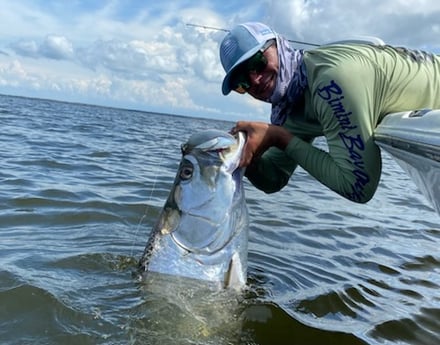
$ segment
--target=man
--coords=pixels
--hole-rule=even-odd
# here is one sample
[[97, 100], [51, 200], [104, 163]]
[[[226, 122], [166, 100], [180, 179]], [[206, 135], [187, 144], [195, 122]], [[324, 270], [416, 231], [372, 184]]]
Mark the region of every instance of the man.
[[[304, 52], [290, 47], [288, 41], [262, 23], [252, 22], [238, 25], [226, 35], [220, 46], [220, 58], [226, 74], [221, 89], [225, 96], [232, 90], [241, 93], [247, 93], [255, 98], [272, 104], [271, 124], [259, 122], [238, 122], [231, 132], [246, 131], [248, 138], [241, 164], [247, 167], [246, 175], [256, 187], [268, 193], [280, 191], [286, 184], [298, 164], [327, 187], [354, 202], [364, 203], [371, 199], [377, 188], [381, 172], [381, 158], [379, 149], [373, 139], [373, 132], [378, 123], [389, 113], [424, 108], [440, 108], [440, 57], [429, 53], [384, 45], [364, 44], [332, 44]], [[323, 151], [312, 145], [313, 139], [319, 136], [325, 136], [329, 152]]]

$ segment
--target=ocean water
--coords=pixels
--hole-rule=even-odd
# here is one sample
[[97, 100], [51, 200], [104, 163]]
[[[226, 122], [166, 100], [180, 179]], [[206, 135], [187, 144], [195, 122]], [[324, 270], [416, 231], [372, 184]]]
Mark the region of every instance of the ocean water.
[[229, 130], [233, 123], [226, 122], [0, 95], [0, 344], [342, 344], [440, 344], [440, 219], [409, 179], [390, 157], [384, 154], [383, 176], [375, 197], [366, 205], [354, 204], [329, 191], [299, 168], [283, 192], [268, 195], [256, 190], [246, 181], [246, 195], [250, 213], [249, 270], [247, 288], [241, 296], [211, 296], [198, 290], [197, 285], [181, 292], [173, 280], [159, 281], [157, 291], [147, 291], [136, 277], [136, 267], [149, 233], [168, 194], [180, 159], [180, 144], [196, 130], [210, 128]]

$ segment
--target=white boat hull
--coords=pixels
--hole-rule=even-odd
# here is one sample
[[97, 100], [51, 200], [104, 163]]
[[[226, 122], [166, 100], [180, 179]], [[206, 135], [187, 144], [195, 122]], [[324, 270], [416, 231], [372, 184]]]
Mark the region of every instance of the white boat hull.
[[411, 177], [417, 186], [426, 197], [432, 204], [436, 210], [440, 215], [440, 110], [436, 110], [424, 109], [426, 110], [411, 111], [391, 114], [387, 115], [375, 130], [375, 142], [382, 148], [392, 155], [397, 162]]

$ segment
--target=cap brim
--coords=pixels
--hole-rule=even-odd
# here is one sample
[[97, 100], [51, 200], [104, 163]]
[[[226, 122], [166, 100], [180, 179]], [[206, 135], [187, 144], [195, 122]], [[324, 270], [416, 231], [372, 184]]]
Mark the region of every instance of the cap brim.
[[263, 47], [266, 42], [267, 41], [265, 41], [252, 49], [245, 54], [239, 59], [237, 61], [229, 70], [225, 76], [222, 83], [222, 91], [223, 95], [225, 95], [229, 94], [231, 90], [230, 83], [230, 78], [236, 68], [243, 62], [251, 57], [256, 53]]

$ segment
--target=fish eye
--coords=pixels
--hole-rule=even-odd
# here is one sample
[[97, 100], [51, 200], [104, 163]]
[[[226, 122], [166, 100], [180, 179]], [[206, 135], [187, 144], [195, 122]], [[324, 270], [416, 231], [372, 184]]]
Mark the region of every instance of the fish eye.
[[182, 180], [189, 180], [191, 177], [192, 179], [193, 171], [194, 170], [192, 165], [184, 165], [181, 169], [179, 175]]

